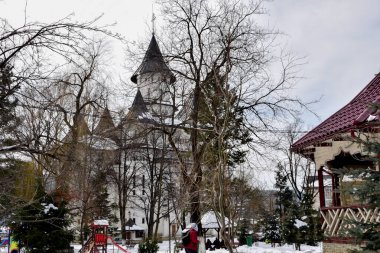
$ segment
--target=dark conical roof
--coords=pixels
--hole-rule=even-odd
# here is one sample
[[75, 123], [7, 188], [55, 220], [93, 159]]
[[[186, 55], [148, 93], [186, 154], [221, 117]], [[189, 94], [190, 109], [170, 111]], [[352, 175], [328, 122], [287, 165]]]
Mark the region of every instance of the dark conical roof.
[[131, 79], [132, 82], [137, 83], [137, 76], [145, 73], [162, 72], [166, 72], [171, 76], [170, 80], [172, 84], [175, 80], [174, 76], [165, 62], [154, 35], [153, 35], [148, 48], [146, 52], [143, 60], [141, 64], [132, 76]]
[[144, 123], [153, 123], [154, 121], [151, 117], [151, 116], [145, 102], [139, 89], [138, 90], [134, 100], [127, 115], [127, 119], [136, 119], [141, 122]]
[[140, 90], [138, 88], [138, 90], [136, 94], [135, 98], [130, 109], [130, 111], [134, 111], [134, 112], [139, 114], [142, 113], [148, 112], [148, 110], [146, 106], [145, 102], [143, 98]]
[[[90, 134], [90, 131], [87, 123], [84, 116], [80, 114], [79, 116], [78, 114], [77, 125], [77, 137], [79, 137], [79, 138]], [[65, 143], [67, 142], [71, 142], [73, 139], [73, 129], [71, 129], [63, 139], [62, 141]]]
[[108, 108], [106, 107], [101, 116], [98, 124], [94, 130], [95, 135], [96, 134], [100, 134], [115, 128], [115, 126], [113, 122], [112, 117]]

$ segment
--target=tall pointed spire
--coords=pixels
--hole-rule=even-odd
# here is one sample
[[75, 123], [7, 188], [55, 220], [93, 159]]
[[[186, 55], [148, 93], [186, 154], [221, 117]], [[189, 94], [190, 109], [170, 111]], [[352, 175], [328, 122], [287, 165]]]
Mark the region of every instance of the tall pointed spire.
[[137, 84], [137, 77], [140, 75], [148, 73], [166, 73], [170, 75], [170, 81], [171, 83], [175, 82], [175, 78], [173, 74], [165, 62], [157, 42], [154, 33], [153, 35], [148, 48], [146, 52], [143, 60], [141, 64], [132, 76], [131, 81]]
[[138, 90], [134, 100], [131, 107], [130, 106], [129, 111], [127, 115], [127, 119], [132, 120], [137, 120], [143, 123], [154, 123], [154, 121], [147, 107], [145, 102], [139, 89]]
[[112, 119], [112, 117], [109, 109], [106, 107], [103, 112], [101, 116], [98, 124], [94, 130], [94, 133], [97, 134], [101, 135], [101, 134], [111, 130], [115, 128], [115, 125]]
[[152, 23], [152, 34], [154, 37], [155, 33], [155, 23], [156, 17], [153, 10], [153, 2], [152, 5], [152, 21], [151, 19]]

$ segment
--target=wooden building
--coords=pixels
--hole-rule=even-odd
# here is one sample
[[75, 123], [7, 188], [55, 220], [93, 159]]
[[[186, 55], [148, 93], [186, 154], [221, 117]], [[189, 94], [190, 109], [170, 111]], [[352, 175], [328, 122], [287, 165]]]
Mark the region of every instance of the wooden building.
[[[324, 121], [292, 145], [292, 150], [312, 160], [315, 164], [318, 171], [319, 199], [322, 227], [325, 236], [324, 245], [324, 252], [348, 252], [348, 249], [354, 247], [354, 239], [348, 234], [346, 229], [349, 225], [348, 220], [364, 221], [369, 222], [380, 222], [380, 212], [379, 208], [371, 209], [362, 204], [362, 201], [353, 197], [349, 192], [354, 189], [356, 184], [361, 184], [359, 180], [350, 178], [344, 173], [350, 170], [371, 168], [375, 170], [379, 170], [379, 164], [368, 158], [375, 154], [367, 154], [360, 142], [354, 141], [359, 139], [366, 140], [379, 141], [380, 136], [379, 129], [379, 125], [380, 113], [376, 106], [370, 106], [375, 104], [380, 106], [380, 72], [364, 89], [345, 106]], [[327, 203], [326, 198], [326, 179], [332, 183], [330, 190], [332, 187], [332, 199], [331, 203]]]

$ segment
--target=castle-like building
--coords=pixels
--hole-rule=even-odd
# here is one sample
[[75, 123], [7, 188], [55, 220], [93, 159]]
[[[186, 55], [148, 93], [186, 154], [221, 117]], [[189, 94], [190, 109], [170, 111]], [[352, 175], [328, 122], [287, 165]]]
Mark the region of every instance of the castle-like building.
[[118, 207], [112, 210], [119, 221], [113, 224], [115, 234], [122, 233], [122, 220], [126, 221], [125, 231], [127, 240], [139, 241], [146, 235], [156, 233], [162, 237], [173, 237], [179, 234], [178, 218], [175, 214], [174, 209], [181, 208], [180, 203], [176, 202], [176, 198], [180, 184], [178, 168], [175, 155], [172, 150], [167, 139], [167, 132], [170, 131], [177, 141], [187, 135], [180, 129], [173, 131], [173, 124], [177, 111], [174, 101], [175, 82], [176, 78], [166, 63], [158, 45], [156, 38], [153, 34], [147, 50], [141, 64], [131, 77], [131, 81], [137, 85], [137, 91], [132, 104], [128, 112], [118, 125], [114, 124], [110, 111], [105, 109], [94, 131], [92, 136], [101, 140], [97, 148], [102, 149], [110, 148], [113, 152], [112, 159], [114, 163], [112, 167], [112, 172], [108, 173], [107, 188], [110, 203]]

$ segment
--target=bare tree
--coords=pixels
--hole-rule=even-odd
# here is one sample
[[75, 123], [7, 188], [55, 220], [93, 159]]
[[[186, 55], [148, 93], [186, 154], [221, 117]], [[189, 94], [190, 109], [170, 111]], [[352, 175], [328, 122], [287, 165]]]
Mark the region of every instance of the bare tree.
[[295, 121], [287, 126], [285, 131], [280, 134], [278, 144], [276, 150], [278, 155], [275, 159], [275, 161], [278, 165], [281, 173], [284, 176], [286, 176], [287, 180], [295, 194], [298, 200], [301, 201], [303, 197], [307, 193], [314, 197], [316, 196], [317, 192], [315, 189], [314, 184], [317, 177], [316, 173], [316, 169], [313, 163], [309, 160], [299, 155], [294, 153], [290, 148], [293, 143], [298, 139], [302, 133], [301, 129], [302, 123], [299, 119], [295, 119]]
[[[109, 26], [99, 25], [100, 16], [88, 22], [76, 22], [71, 20], [71, 16], [67, 17], [48, 24], [37, 22], [26, 22], [21, 26], [17, 27], [13, 27], [6, 19], [0, 18], [0, 70], [9, 69], [11, 74], [10, 79], [11, 83], [7, 90], [7, 96], [11, 93], [17, 98], [23, 95], [23, 88], [41, 87], [41, 83], [46, 83], [48, 79], [52, 83], [56, 79], [58, 74], [66, 71], [68, 67], [86, 57], [86, 52], [89, 45], [95, 42], [95, 34], [103, 36], [109, 36], [120, 39], [120, 36], [112, 33], [108, 30]], [[0, 152], [24, 151], [37, 152], [29, 146], [31, 139], [23, 140], [19, 139], [18, 145], [6, 146], [0, 146]], [[1, 96], [1, 104], [6, 97]]]
[[126, 117], [122, 114], [121, 118], [123, 118], [118, 127], [118, 131], [117, 135], [119, 139], [118, 161], [116, 166], [109, 174], [110, 181], [115, 189], [116, 197], [116, 201], [118, 209], [121, 227], [121, 236], [124, 244], [125, 244], [127, 237], [126, 225], [129, 218], [132, 218], [127, 216], [128, 207], [131, 203], [131, 197], [133, 196], [134, 186], [134, 180], [140, 167], [137, 157], [139, 156], [139, 151], [134, 147], [138, 145], [139, 136], [135, 134], [135, 128], [133, 122], [124, 122]]
[[[275, 49], [273, 42], [278, 33], [274, 31], [263, 29], [255, 22], [255, 18], [263, 13], [261, 1], [221, 1], [213, 2], [198, 0], [185, 1], [181, 0], [169, 1], [161, 0], [163, 15], [165, 22], [165, 28], [161, 37], [167, 53], [166, 56], [177, 76], [176, 95], [185, 96], [185, 99], [177, 99], [176, 102], [187, 101], [187, 105], [181, 104], [176, 105], [182, 109], [180, 114], [183, 121], [179, 124], [173, 124], [171, 131], [167, 131], [168, 139], [180, 162], [184, 184], [188, 187], [191, 206], [191, 222], [200, 222], [202, 179], [204, 175], [205, 161], [208, 146], [213, 145], [217, 160], [213, 167], [219, 186], [220, 200], [224, 199], [221, 189], [229, 172], [228, 162], [231, 158], [230, 147], [235, 141], [236, 146], [245, 145], [257, 152], [268, 143], [261, 131], [274, 131], [278, 125], [272, 123], [294, 116], [299, 108], [307, 106], [302, 101], [289, 95], [289, 90], [293, 87], [296, 77], [297, 59], [288, 55], [280, 58], [281, 71], [277, 80], [268, 70], [270, 65], [275, 58], [272, 53]], [[174, 133], [173, 129], [181, 129], [189, 134], [190, 145], [191, 163], [186, 163], [186, 156], [179, 151], [183, 148], [173, 139]], [[247, 143], [236, 141], [235, 136], [227, 133], [231, 130], [231, 120], [241, 120], [240, 128], [249, 132], [251, 140]], [[201, 114], [205, 109], [202, 105], [202, 98], [209, 108], [212, 125], [205, 125]], [[221, 96], [220, 107], [226, 111], [222, 114], [210, 104], [213, 100], [211, 96]], [[207, 86], [211, 83], [213, 87], [213, 92], [206, 92]], [[205, 139], [206, 132], [211, 132], [209, 139]], [[223, 213], [220, 221], [224, 222]], [[185, 90], [178, 89], [186, 86]]]
[[19, 97], [20, 115], [23, 115], [24, 121], [18, 135], [21, 143], [28, 143], [28, 152], [35, 162], [44, 173], [47, 185], [47, 190], [54, 190], [63, 200], [70, 202], [71, 214], [79, 218], [79, 231], [82, 243], [84, 238], [84, 229], [92, 219], [104, 214], [105, 209], [101, 210], [97, 205], [100, 198], [107, 194], [104, 186], [107, 182], [105, 177], [102, 182], [99, 178], [103, 176], [115, 162], [115, 150], [117, 146], [113, 142], [111, 150], [107, 147], [99, 147], [99, 136], [94, 136], [95, 119], [106, 102], [103, 72], [100, 68], [102, 61], [103, 41], [101, 40], [88, 45], [74, 61], [70, 61], [65, 64], [65, 72], [57, 73], [42, 80], [35, 87], [27, 84], [23, 87]]

